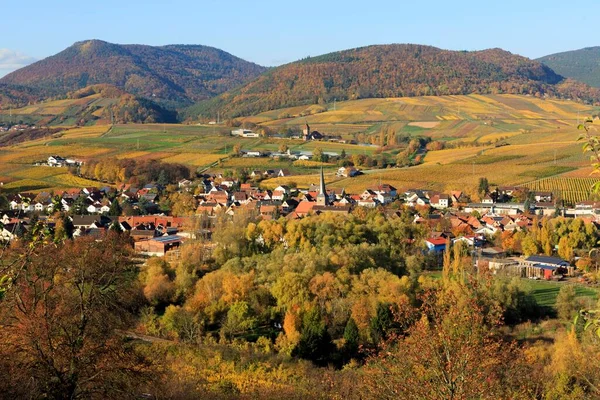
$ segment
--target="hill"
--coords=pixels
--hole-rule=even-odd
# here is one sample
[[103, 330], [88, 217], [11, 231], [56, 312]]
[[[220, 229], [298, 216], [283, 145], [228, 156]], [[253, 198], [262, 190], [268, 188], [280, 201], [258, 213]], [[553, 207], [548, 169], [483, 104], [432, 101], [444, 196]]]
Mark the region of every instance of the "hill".
[[589, 47], [577, 50], [558, 53], [539, 58], [538, 60], [563, 76], [575, 79], [594, 87], [600, 87], [600, 47]]
[[216, 48], [197, 45], [171, 45], [159, 47], [140, 45], [120, 45], [97, 40], [89, 40], [76, 43], [59, 53], [11, 73], [0, 79], [0, 83], [24, 86], [42, 90], [49, 96], [60, 95], [94, 84], [111, 84], [137, 96], [147, 98], [172, 106], [191, 103], [217, 95], [240, 85], [261, 74], [266, 68], [243, 60]]
[[590, 101], [600, 99], [600, 92], [567, 80], [539, 62], [498, 49], [471, 52], [442, 50], [434, 47], [408, 44], [396, 44], [363, 47], [305, 59], [270, 70], [244, 86], [192, 107], [185, 113], [188, 117], [215, 115], [217, 110], [231, 117], [254, 114], [270, 110], [300, 105], [333, 103], [334, 99], [341, 100], [352, 100], [364, 98], [398, 97], [509, 93], [541, 96], [547, 94]]
[[99, 123], [107, 124], [112, 121], [116, 123], [141, 123], [164, 122], [176, 122], [176, 113], [168, 110], [147, 99], [134, 96], [114, 86], [105, 84], [103, 85], [93, 85], [67, 94], [65, 99], [42, 102], [28, 105], [24, 107], [10, 110], [0, 110], [0, 120], [5, 121], [31, 123], [45, 125], [87, 125]]
[[39, 90], [32, 88], [16, 85], [0, 83], [0, 110], [5, 109], [21, 107], [28, 104], [28, 103], [41, 101], [44, 97], [43, 93]]

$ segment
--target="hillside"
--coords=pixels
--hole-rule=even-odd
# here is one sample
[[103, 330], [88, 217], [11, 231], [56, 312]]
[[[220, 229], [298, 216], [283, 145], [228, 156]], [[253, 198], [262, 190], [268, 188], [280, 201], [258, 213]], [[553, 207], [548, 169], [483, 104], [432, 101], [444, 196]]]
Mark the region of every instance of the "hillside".
[[575, 79], [594, 87], [600, 87], [600, 47], [590, 47], [577, 50], [558, 53], [539, 58], [538, 60], [563, 76]]
[[0, 120], [5, 121], [31, 123], [45, 125], [87, 125], [99, 123], [140, 123], [165, 122], [175, 122], [176, 114], [147, 99], [137, 97], [111, 85], [93, 85], [67, 94], [66, 99], [41, 102], [10, 110], [0, 110]]
[[396, 44], [358, 48], [305, 59], [270, 70], [255, 80], [242, 87], [190, 108], [185, 115], [192, 117], [199, 115], [212, 116], [218, 111], [231, 117], [256, 114], [264, 111], [299, 105], [331, 103], [335, 100], [348, 100], [367, 98], [427, 96], [502, 93], [540, 95], [547, 94], [590, 101], [600, 99], [600, 92], [574, 82], [569, 82], [541, 63], [498, 49], [471, 52], [442, 50], [434, 47], [408, 44]]
[[159, 47], [140, 45], [120, 45], [97, 40], [90, 40], [77, 43], [59, 53], [11, 73], [0, 79], [0, 83], [26, 86], [43, 90], [48, 95], [61, 95], [94, 84], [111, 84], [137, 96], [148, 98], [172, 106], [187, 104], [212, 97], [238, 86], [254, 78], [263, 72], [266, 68], [243, 60], [216, 48], [196, 45], [171, 45]]
[[[229, 135], [231, 128], [223, 125], [128, 124], [124, 125], [84, 127], [62, 132], [54, 137], [46, 137], [3, 148], [0, 152], [0, 179], [5, 190], [16, 191], [73, 186], [70, 175], [57, 175], [57, 168], [41, 169], [31, 166], [32, 162], [55, 154], [82, 160], [115, 158], [144, 160], [155, 159], [170, 163], [183, 163], [195, 170], [217, 172], [243, 170], [289, 169], [291, 176], [263, 182], [266, 187], [274, 188], [283, 182], [305, 188], [318, 181], [318, 170], [323, 164], [330, 187], [344, 188], [351, 193], [359, 193], [379, 179], [403, 190], [418, 187], [440, 190], [455, 190], [476, 191], [479, 177], [487, 177], [490, 183], [501, 185], [527, 184], [540, 190], [560, 190], [564, 199], [573, 202], [588, 199], [592, 179], [589, 157], [582, 152], [576, 127], [578, 115], [582, 117], [600, 112], [600, 107], [593, 108], [578, 102], [518, 95], [470, 95], [466, 96], [433, 96], [386, 99], [366, 99], [338, 102], [335, 109], [306, 116], [307, 106], [271, 111], [241, 120], [278, 132], [302, 129], [305, 123], [325, 134], [340, 135], [346, 142], [307, 141], [264, 137], [243, 139]], [[336, 163], [318, 163], [256, 157], [229, 157], [236, 145], [247, 151], [276, 151], [284, 144], [292, 151], [311, 152], [318, 148], [326, 152], [346, 153], [366, 175], [353, 178], [335, 178]], [[409, 139], [425, 136], [443, 146], [432, 147], [425, 156], [422, 164], [414, 167], [377, 169], [383, 161], [394, 162]], [[366, 162], [366, 157], [378, 163]], [[282, 113], [291, 117], [279, 118]]]
[[42, 100], [44, 96], [41, 91], [36, 89], [22, 86], [2, 83], [0, 83], [0, 110], [5, 109], [21, 107], [28, 104], [28, 103], [35, 102]]

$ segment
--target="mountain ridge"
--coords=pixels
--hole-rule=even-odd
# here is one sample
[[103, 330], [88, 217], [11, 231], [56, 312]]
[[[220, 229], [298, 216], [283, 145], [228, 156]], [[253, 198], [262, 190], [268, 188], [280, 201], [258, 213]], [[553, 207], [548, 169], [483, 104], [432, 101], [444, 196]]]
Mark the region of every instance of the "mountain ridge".
[[582, 82], [594, 87], [600, 87], [600, 46], [593, 46], [575, 50], [573, 50], [551, 54], [537, 59], [562, 75]]
[[242, 86], [191, 107], [184, 111], [184, 115], [192, 119], [196, 116], [210, 117], [218, 112], [232, 118], [291, 106], [332, 103], [334, 99], [349, 100], [363, 98], [396, 97], [407, 97], [429, 95], [492, 94], [501, 93], [557, 96], [591, 102], [600, 99], [600, 92], [566, 79], [541, 63], [497, 48], [478, 51], [454, 51], [416, 44], [392, 44], [367, 46], [310, 57], [269, 70], [257, 78]]
[[116, 44], [96, 39], [77, 42], [58, 53], [13, 72], [0, 79], [0, 83], [23, 86], [44, 91], [48, 97], [65, 95], [69, 92], [96, 84], [112, 84], [136, 96], [148, 98], [173, 108], [212, 97], [240, 85], [264, 72], [267, 68], [241, 59], [214, 47], [199, 45], [177, 45], [155, 46], [133, 44], [129, 45]]

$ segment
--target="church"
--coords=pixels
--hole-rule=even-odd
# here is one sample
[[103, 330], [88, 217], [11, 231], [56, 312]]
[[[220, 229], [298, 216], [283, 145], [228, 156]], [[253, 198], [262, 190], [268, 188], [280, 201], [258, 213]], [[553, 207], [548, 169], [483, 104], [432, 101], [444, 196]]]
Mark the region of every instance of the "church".
[[317, 131], [312, 131], [311, 133], [310, 127], [307, 123], [304, 128], [303, 131], [303, 139], [304, 141], [317, 140], [322, 140], [324, 137], [324, 135]]

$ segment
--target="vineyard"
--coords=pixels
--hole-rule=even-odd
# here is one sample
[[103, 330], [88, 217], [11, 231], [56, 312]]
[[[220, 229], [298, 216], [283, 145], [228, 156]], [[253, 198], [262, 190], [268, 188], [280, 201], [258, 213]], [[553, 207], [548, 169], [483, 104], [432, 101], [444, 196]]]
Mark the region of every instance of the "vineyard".
[[573, 178], [551, 177], [524, 184], [531, 190], [552, 192], [560, 196], [566, 202], [572, 205], [578, 202], [584, 201], [590, 198], [592, 187], [595, 183], [599, 182], [600, 178]]

